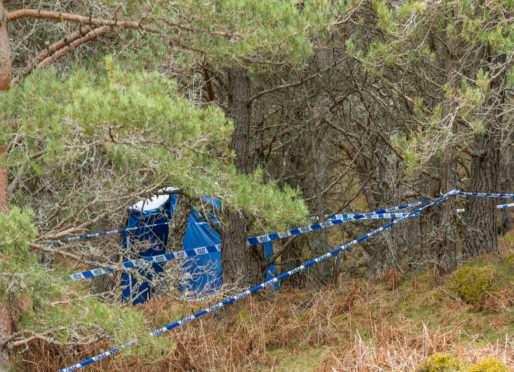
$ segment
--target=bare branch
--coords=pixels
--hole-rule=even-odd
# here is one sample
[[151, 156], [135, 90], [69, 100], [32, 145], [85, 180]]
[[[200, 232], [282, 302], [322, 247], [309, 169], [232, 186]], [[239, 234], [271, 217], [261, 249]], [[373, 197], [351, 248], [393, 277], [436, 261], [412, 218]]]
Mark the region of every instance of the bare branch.
[[[26, 67], [23, 71], [14, 81], [16, 85], [20, 80], [33, 72], [37, 68], [47, 68], [58, 60], [67, 55], [71, 51], [78, 47], [99, 37], [112, 30], [114, 28], [110, 26], [104, 26], [92, 30], [88, 27], [91, 31], [82, 36], [82, 30], [72, 34], [70, 36], [63, 39], [52, 45], [50, 48], [46, 49], [37, 56], [34, 62]], [[78, 33], [78, 37], [74, 36]]]
[[11, 21], [24, 18], [30, 18], [45, 19], [61, 21], [65, 21], [79, 23], [83, 25], [87, 25], [99, 27], [102, 26], [114, 26], [126, 29], [137, 29], [152, 33], [160, 34], [161, 32], [158, 30], [144, 26], [143, 22], [129, 21], [113, 21], [108, 19], [92, 18], [77, 14], [34, 9], [20, 9], [7, 13], [7, 20]]

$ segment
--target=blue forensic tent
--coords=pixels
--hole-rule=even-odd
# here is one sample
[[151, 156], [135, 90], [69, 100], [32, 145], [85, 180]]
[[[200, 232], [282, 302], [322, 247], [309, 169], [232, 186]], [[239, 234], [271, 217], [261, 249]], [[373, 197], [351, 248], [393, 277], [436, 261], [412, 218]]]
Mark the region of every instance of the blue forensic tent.
[[[212, 293], [219, 289], [222, 283], [221, 274], [221, 252], [215, 252], [193, 257], [182, 263], [180, 273], [182, 278], [179, 284], [179, 288], [186, 297], [199, 298]], [[123, 233], [123, 243], [126, 253], [123, 260], [130, 260], [157, 255], [165, 253], [168, 236], [168, 224], [154, 227]], [[127, 227], [133, 227], [167, 222], [173, 215], [177, 198], [176, 194], [155, 196], [145, 202], [140, 202], [129, 208]], [[183, 245], [184, 250], [211, 245], [220, 244], [220, 237], [200, 215], [194, 208], [190, 215]], [[137, 279], [134, 274], [122, 273], [122, 300], [134, 304], [146, 302], [157, 291], [149, 286], [148, 282]], [[153, 263], [151, 269], [145, 268], [138, 269], [139, 275], [149, 279], [153, 279], [152, 275], [158, 275], [163, 272], [163, 268], [166, 263]], [[219, 208], [219, 201], [207, 198], [204, 201], [211, 203], [215, 208]], [[212, 222], [217, 223], [213, 216]]]
[[[196, 256], [181, 262], [179, 289], [186, 298], [200, 298], [213, 293], [222, 286], [221, 257], [220, 251], [207, 254]], [[125, 261], [157, 255], [164, 254], [168, 237], [168, 224], [154, 227], [123, 233], [123, 244], [126, 253], [123, 258]], [[177, 194], [155, 196], [132, 206], [128, 209], [128, 218], [127, 227], [133, 227], [167, 222], [173, 215], [177, 198]], [[122, 273], [122, 302], [129, 302], [133, 305], [146, 302], [158, 291], [142, 278], [153, 279], [153, 275], [160, 275], [163, 271], [165, 263], [154, 263], [138, 270], [138, 275]], [[184, 250], [213, 245], [221, 243], [219, 234], [193, 209], [190, 215], [183, 245]], [[203, 200], [219, 210], [220, 204], [218, 200], [205, 197]], [[266, 271], [266, 279], [273, 278], [276, 274], [275, 266], [270, 266]], [[271, 242], [265, 245], [266, 258], [273, 256], [273, 249]], [[213, 223], [218, 223], [214, 217], [208, 213]], [[174, 190], [169, 188], [163, 191], [169, 192]], [[279, 288], [275, 284], [275, 289]]]
[[[265, 254], [265, 258], [268, 260], [272, 258], [274, 252], [272, 242], [268, 242], [264, 243]], [[269, 280], [275, 277], [276, 277], [276, 265], [272, 265], [267, 267], [266, 272], [266, 280]], [[278, 282], [273, 284], [275, 285], [273, 286], [275, 291], [279, 289], [280, 284]]]

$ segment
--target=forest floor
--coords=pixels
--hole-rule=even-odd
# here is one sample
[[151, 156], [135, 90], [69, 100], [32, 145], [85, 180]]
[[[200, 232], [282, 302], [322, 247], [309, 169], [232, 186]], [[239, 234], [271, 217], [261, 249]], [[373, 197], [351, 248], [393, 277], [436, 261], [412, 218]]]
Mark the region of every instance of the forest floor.
[[[472, 303], [464, 301], [455, 290], [455, 274], [436, 279], [427, 271], [401, 277], [396, 274], [387, 275], [377, 280], [356, 279], [316, 291], [304, 291], [284, 287], [278, 292], [266, 290], [158, 336], [163, 347], [137, 346], [94, 364], [89, 370], [130, 371], [202, 371], [206, 370], [311, 371], [413, 371], [426, 357], [439, 352], [447, 353], [471, 365], [492, 356], [514, 370], [514, 230], [500, 239], [500, 255], [484, 256], [460, 266], [478, 268], [491, 275], [489, 284]], [[199, 303], [180, 303], [176, 301], [160, 299], [138, 307], [149, 321], [149, 329], [157, 329], [213, 304], [216, 300]], [[81, 354], [93, 355], [110, 345]], [[473, 284], [475, 280], [467, 280], [465, 284]]]
[[[175, 347], [166, 355], [161, 355], [152, 360], [142, 355], [135, 361], [130, 358], [119, 358], [108, 367], [123, 369], [191, 371], [212, 370], [237, 370], [312, 371], [341, 370], [347, 371], [412, 370], [428, 356], [438, 352], [445, 352], [471, 365], [489, 357], [495, 357], [514, 370], [514, 230], [500, 240], [500, 255], [481, 257], [462, 266], [492, 269], [494, 277], [489, 288], [472, 303], [466, 302], [455, 293], [454, 274], [435, 280], [429, 271], [401, 277], [391, 274], [377, 280], [357, 279], [318, 291], [305, 291], [283, 288], [278, 293], [268, 290], [240, 301], [217, 313], [199, 319], [159, 337], [167, 337]], [[142, 309], [157, 328], [204, 308], [206, 304], [179, 305], [172, 301], [144, 305]]]

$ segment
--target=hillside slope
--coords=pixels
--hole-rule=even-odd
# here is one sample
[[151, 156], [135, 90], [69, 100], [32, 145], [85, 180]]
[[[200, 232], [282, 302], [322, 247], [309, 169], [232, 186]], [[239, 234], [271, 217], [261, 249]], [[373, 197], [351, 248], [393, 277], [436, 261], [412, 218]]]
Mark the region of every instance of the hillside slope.
[[[490, 357], [495, 358], [513, 370], [514, 365], [514, 230], [501, 239], [501, 255], [481, 257], [473, 262], [463, 263], [457, 272], [449, 276], [435, 280], [429, 271], [402, 277], [393, 272], [377, 280], [354, 279], [320, 291], [302, 291], [284, 287], [277, 293], [270, 290], [249, 297], [232, 305], [159, 336], [157, 343], [140, 345], [93, 365], [90, 370], [132, 371], [201, 371], [205, 370], [342, 371], [412, 371], [429, 356], [441, 352], [453, 356], [467, 368]], [[149, 329], [156, 329], [202, 309], [216, 301], [183, 304], [176, 301], [161, 299], [136, 308], [149, 320]], [[104, 342], [77, 354], [62, 349], [58, 352], [42, 345], [29, 355], [25, 355], [24, 368], [41, 371], [69, 365], [105, 349], [108, 345]], [[438, 354], [428, 361], [448, 366], [455, 361]], [[506, 371], [502, 368], [485, 369], [476, 367], [475, 371]], [[419, 370], [425, 371], [450, 369], [425, 368]]]

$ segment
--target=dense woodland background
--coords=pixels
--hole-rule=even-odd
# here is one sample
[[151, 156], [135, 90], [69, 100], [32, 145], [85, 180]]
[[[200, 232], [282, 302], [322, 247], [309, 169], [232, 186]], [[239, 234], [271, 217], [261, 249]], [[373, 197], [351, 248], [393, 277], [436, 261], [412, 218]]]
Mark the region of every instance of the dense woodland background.
[[[127, 207], [167, 186], [179, 187], [178, 209], [170, 225], [169, 252], [181, 249], [190, 208], [203, 205], [198, 195], [208, 194], [221, 200], [222, 209], [217, 212], [222, 237], [223, 297], [264, 281], [264, 269], [269, 265], [260, 246], [246, 247], [247, 237], [309, 224], [309, 217], [376, 210], [435, 197], [455, 188], [476, 192], [514, 192], [513, 57], [513, 2], [502, 0], [463, 1], [322, 1], [226, 0], [222, 1], [0, 0], [0, 175], [0, 342], [3, 362], [33, 368], [23, 362], [36, 343], [55, 346], [55, 360], [80, 360], [79, 350], [104, 342], [114, 346], [148, 330], [144, 313], [120, 304], [119, 274], [102, 277], [89, 284], [66, 282], [66, 274], [90, 267], [117, 268], [122, 248], [119, 236], [49, 246], [45, 241], [87, 232], [99, 232], [124, 225]], [[398, 277], [427, 270], [435, 283], [477, 255], [498, 253], [498, 237], [512, 229], [510, 209], [494, 210], [505, 199], [453, 198], [287, 280], [287, 285], [304, 290], [319, 290], [356, 278]], [[277, 243], [272, 261], [283, 273], [381, 225], [367, 220], [304, 235]], [[162, 297], [180, 301], [175, 284], [162, 291]], [[167, 351], [166, 341], [155, 339], [149, 347]], [[457, 217], [456, 207], [466, 207], [465, 213]]]

